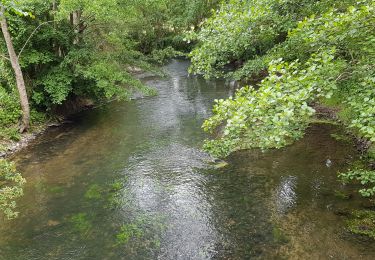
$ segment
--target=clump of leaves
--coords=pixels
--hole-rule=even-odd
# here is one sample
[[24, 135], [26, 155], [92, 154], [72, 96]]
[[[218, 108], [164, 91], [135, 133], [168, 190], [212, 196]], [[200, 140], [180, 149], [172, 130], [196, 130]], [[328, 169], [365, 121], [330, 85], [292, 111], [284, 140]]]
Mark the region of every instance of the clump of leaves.
[[18, 213], [14, 211], [16, 207], [16, 204], [15, 200], [23, 195], [23, 187], [26, 181], [16, 169], [13, 163], [11, 163], [3, 159], [0, 159], [0, 212], [3, 212], [5, 216], [9, 219], [17, 217]]
[[151, 54], [151, 60], [159, 64], [164, 64], [166, 61], [179, 56], [183, 56], [183, 53], [179, 51], [177, 51], [173, 48], [170, 46], [164, 49], [155, 49]]
[[266, 149], [271, 148], [280, 148], [303, 136], [303, 132], [308, 125], [309, 119], [316, 111], [308, 104], [316, 98], [321, 97], [329, 98], [336, 87], [334, 79], [339, 74], [342, 67], [342, 62], [334, 60], [335, 49], [330, 49], [312, 56], [304, 65], [297, 61], [290, 63], [286, 62], [281, 59], [271, 62], [269, 68], [269, 76], [261, 82], [258, 90], [252, 87], [245, 87], [236, 92], [236, 97], [225, 100], [217, 100], [213, 110], [214, 114], [211, 118], [205, 121], [203, 125], [204, 130], [211, 133], [215, 132], [218, 127], [224, 125], [220, 138], [206, 141], [205, 149], [217, 157], [225, 157], [230, 153], [239, 149], [258, 148]]
[[[375, 21], [375, 3], [370, 1], [362, 1], [348, 8], [345, 12], [333, 9], [322, 15], [314, 15], [304, 19], [288, 32], [286, 39], [281, 45], [274, 44], [274, 48], [261, 57], [254, 55], [243, 67], [272, 58], [268, 70], [268, 75], [259, 85], [259, 89], [246, 87], [238, 91], [235, 96], [225, 100], [217, 100], [213, 110], [214, 115], [204, 123], [203, 128], [207, 131], [213, 133], [219, 128], [224, 126], [222, 133], [214, 140], [206, 141], [205, 146], [206, 150], [216, 156], [223, 157], [238, 149], [257, 148], [280, 148], [301, 137], [308, 124], [308, 118], [315, 114], [310, 105], [323, 99], [329, 99], [334, 95], [341, 97], [341, 103], [351, 112], [346, 124], [360, 136], [375, 141], [375, 105], [375, 72], [371, 61], [374, 57], [375, 37], [369, 26]], [[263, 7], [254, 8], [253, 12], [246, 13], [246, 9], [237, 8], [243, 6], [248, 7], [245, 3], [233, 1], [233, 5], [224, 5], [213, 21], [209, 21], [199, 34], [202, 44], [192, 52], [193, 60], [192, 70], [210, 75], [215, 69], [229, 63], [234, 55], [221, 55], [218, 47], [222, 44], [228, 48], [232, 42], [228, 41], [226, 29], [233, 34], [233, 40], [245, 36], [259, 40], [266, 36], [267, 28], [263, 31], [249, 30], [245, 32], [230, 20], [231, 17], [245, 17], [244, 22], [250, 22], [254, 19], [262, 24], [262, 17], [269, 13], [276, 13], [272, 1]], [[233, 44], [238, 50], [231, 49], [238, 55], [250, 47], [240, 39]], [[252, 74], [255, 67], [262, 69], [263, 66], [249, 66]], [[219, 28], [212, 30], [217, 22]], [[201, 53], [206, 47], [208, 52]], [[284, 57], [276, 60], [275, 57]], [[255, 4], [250, 0], [250, 5]], [[265, 27], [270, 26], [266, 22]]]
[[360, 169], [353, 169], [355, 170], [350, 170], [344, 173], [340, 173], [339, 176], [344, 183], [355, 182], [359, 182], [360, 184], [365, 186], [365, 188], [360, 189], [359, 192], [362, 196], [367, 197], [373, 196], [375, 193], [375, 171]]

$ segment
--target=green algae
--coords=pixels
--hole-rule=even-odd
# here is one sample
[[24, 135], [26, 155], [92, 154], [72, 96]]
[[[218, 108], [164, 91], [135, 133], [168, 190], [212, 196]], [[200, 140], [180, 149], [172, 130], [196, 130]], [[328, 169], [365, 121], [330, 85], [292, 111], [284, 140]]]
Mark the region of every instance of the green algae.
[[126, 244], [132, 238], [138, 238], [142, 237], [143, 233], [139, 226], [133, 223], [129, 224], [125, 224], [121, 226], [120, 231], [116, 236], [117, 245], [118, 244]]
[[101, 198], [102, 196], [102, 192], [100, 186], [96, 184], [92, 184], [86, 192], [84, 196], [87, 199], [97, 200]]
[[92, 225], [90, 221], [87, 213], [78, 213], [71, 216], [68, 221], [71, 225], [73, 230], [83, 235], [84, 234], [86, 234], [92, 227]]
[[334, 192], [334, 196], [337, 198], [341, 199], [342, 200], [348, 200], [352, 197], [351, 194], [349, 194], [345, 192], [339, 190], [335, 190]]

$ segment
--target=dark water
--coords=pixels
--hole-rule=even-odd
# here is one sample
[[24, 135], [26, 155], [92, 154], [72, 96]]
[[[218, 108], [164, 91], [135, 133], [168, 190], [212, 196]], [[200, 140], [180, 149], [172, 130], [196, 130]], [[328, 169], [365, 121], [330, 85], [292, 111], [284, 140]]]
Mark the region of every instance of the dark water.
[[[238, 153], [228, 158], [229, 166], [218, 170], [209, 163], [210, 159], [200, 148], [205, 136], [200, 127], [204, 119], [209, 117], [213, 99], [230, 95], [232, 91], [223, 81], [208, 82], [187, 75], [187, 61], [173, 61], [166, 68], [170, 75], [170, 79], [144, 78], [145, 82], [159, 89], [159, 96], [122, 103], [116, 103], [83, 113], [75, 118], [74, 123], [50, 130], [38, 139], [28, 148], [16, 155], [14, 159], [28, 181], [24, 196], [19, 203], [20, 217], [12, 222], [2, 220], [0, 227], [0, 259], [244, 259], [375, 259], [375, 243], [349, 234], [342, 225], [346, 217], [339, 213], [361, 207], [361, 202], [356, 196], [348, 201], [337, 197], [338, 191], [351, 192], [337, 182], [336, 172], [346, 167], [346, 163], [356, 156], [350, 144], [336, 142], [329, 134], [339, 131], [334, 127], [321, 125], [311, 127], [304, 139], [285, 149], [264, 153], [252, 151]], [[333, 165], [326, 164], [328, 158]]]

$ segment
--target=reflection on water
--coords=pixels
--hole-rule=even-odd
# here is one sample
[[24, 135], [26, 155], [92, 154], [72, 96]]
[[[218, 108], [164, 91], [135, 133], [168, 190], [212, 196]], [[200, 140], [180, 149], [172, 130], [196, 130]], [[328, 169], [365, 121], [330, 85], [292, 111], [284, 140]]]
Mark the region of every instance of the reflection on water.
[[[233, 87], [220, 80], [208, 81], [187, 75], [187, 61], [173, 61], [166, 68], [171, 77], [164, 79], [148, 76], [142, 79], [159, 90], [158, 97], [140, 99], [126, 103], [116, 103], [77, 115], [72, 124], [50, 130], [13, 158], [28, 181], [24, 197], [20, 202], [20, 217], [12, 222], [0, 222], [0, 259], [251, 259], [287, 258], [292, 259], [374, 259], [375, 247], [371, 241], [360, 241], [342, 227], [345, 217], [334, 212], [359, 208], [360, 200], [356, 197], [346, 202], [335, 197], [335, 190], [351, 192], [337, 182], [336, 171], [345, 168], [346, 160], [351, 160], [355, 152], [349, 145], [338, 143], [330, 137], [330, 132], [338, 130], [329, 126], [315, 126], [310, 128], [306, 137], [292, 146], [280, 150], [263, 153], [256, 151], [239, 152], [228, 158], [229, 166], [218, 170], [209, 163], [210, 157], [200, 149], [204, 135], [201, 129], [202, 121], [209, 116], [214, 99], [233, 95]], [[326, 166], [327, 158], [331, 161], [330, 167]]]
[[277, 189], [277, 194], [275, 199], [277, 212], [282, 213], [287, 213], [288, 209], [292, 208], [295, 204], [297, 199], [297, 195], [295, 190], [297, 182], [297, 177], [293, 176], [286, 176], [281, 179], [279, 186]]

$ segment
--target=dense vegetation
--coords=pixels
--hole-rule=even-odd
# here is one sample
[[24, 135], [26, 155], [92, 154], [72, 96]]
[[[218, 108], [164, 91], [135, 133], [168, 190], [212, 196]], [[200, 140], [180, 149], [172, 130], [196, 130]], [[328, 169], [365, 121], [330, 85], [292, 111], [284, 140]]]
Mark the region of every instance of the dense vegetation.
[[[246, 1], [234, 0], [224, 3], [216, 13], [204, 23], [200, 31], [189, 35], [190, 39], [198, 41], [198, 45], [191, 53], [192, 64], [191, 72], [204, 74], [207, 78], [223, 76], [240, 80], [259, 79], [255, 86], [241, 88], [234, 96], [226, 100], [217, 100], [213, 110], [214, 115], [204, 123], [203, 129], [211, 133], [218, 133], [215, 139], [206, 141], [205, 149], [217, 157], [224, 157], [239, 149], [258, 148], [265, 149], [282, 147], [302, 137], [314, 114], [317, 103], [338, 108], [341, 121], [358, 137], [375, 143], [375, 68], [373, 62], [375, 55], [375, 1], [338, 1], [324, 0], [318, 1], [274, 0]], [[375, 195], [375, 171], [357, 168], [340, 175], [345, 181], [356, 180], [367, 186], [360, 193], [366, 196]]]

